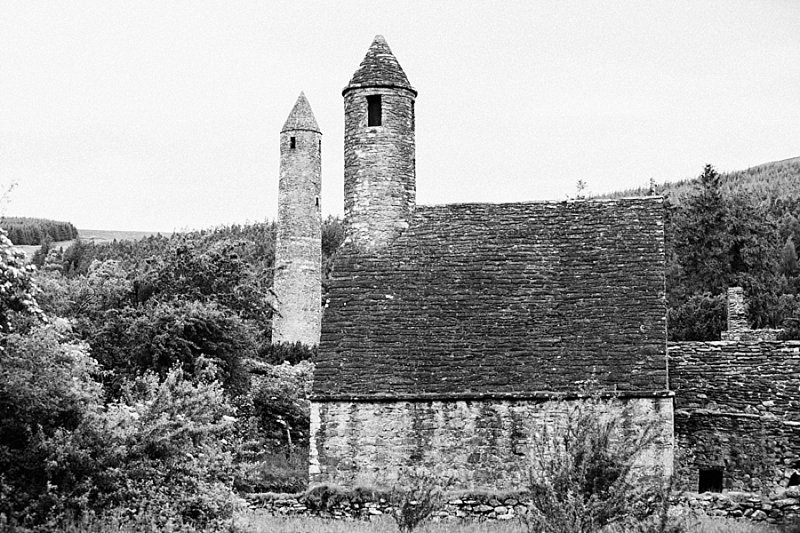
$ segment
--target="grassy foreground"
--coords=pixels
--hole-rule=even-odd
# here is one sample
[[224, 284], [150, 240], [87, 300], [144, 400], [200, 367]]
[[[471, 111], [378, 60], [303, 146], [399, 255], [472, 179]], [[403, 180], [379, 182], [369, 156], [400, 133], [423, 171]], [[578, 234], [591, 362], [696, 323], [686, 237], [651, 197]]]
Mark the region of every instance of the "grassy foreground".
[[[390, 517], [380, 517], [372, 522], [339, 520], [330, 520], [318, 518], [298, 517], [276, 517], [255, 511], [241, 514], [236, 522], [243, 533], [398, 533], [398, 528]], [[787, 530], [774, 526], [758, 524], [746, 521], [704, 518], [686, 519], [687, 532], [698, 533], [781, 533]], [[452, 522], [426, 523], [417, 530], [420, 533], [527, 533], [527, 529], [519, 522], [515, 520], [506, 522], [482, 522], [478, 523]]]

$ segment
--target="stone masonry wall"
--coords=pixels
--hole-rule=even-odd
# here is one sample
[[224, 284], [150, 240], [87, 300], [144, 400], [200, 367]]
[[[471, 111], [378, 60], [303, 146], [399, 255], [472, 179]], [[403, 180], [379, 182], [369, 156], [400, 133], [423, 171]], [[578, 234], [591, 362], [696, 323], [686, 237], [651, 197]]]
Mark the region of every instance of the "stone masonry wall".
[[[276, 301], [272, 324], [272, 342], [301, 342], [311, 347], [319, 343], [321, 324], [321, 212], [320, 201], [321, 179], [321, 133], [308, 130], [288, 130], [281, 133], [281, 158], [279, 190], [278, 231], [275, 254], [275, 265], [273, 285]], [[295, 141], [295, 148], [290, 147], [292, 137]]]
[[673, 343], [668, 346], [670, 389], [675, 392], [675, 410], [703, 409], [754, 414], [769, 414], [800, 422], [800, 341], [714, 341], [710, 342], [689, 342]]
[[[673, 494], [672, 502], [677, 508], [674, 514], [681, 515], [688, 510], [701, 515], [741, 519], [778, 524], [795, 522], [800, 519], [800, 487], [794, 487], [769, 498], [761, 494], [740, 492], [698, 494], [689, 492]], [[379, 495], [369, 498], [354, 494], [350, 497], [345, 496], [328, 502], [321, 507], [315, 499], [307, 494], [286, 494], [264, 493], [246, 495], [249, 506], [271, 515], [286, 516], [316, 516], [327, 518], [350, 520], [355, 519], [369, 520], [396, 512], [387, 498]], [[496, 521], [514, 520], [527, 513], [528, 502], [524, 494], [502, 494], [483, 493], [472, 495], [455, 495], [447, 498], [444, 504], [433, 515], [433, 521]]]
[[[311, 401], [311, 424], [310, 479], [312, 483], [328, 483], [349, 486], [381, 486], [394, 482], [402, 468], [420, 468], [436, 475], [454, 478], [454, 489], [518, 490], [525, 486], [536, 436], [546, 427], [553, 428], [564, 421], [568, 410], [581, 400], [561, 401], [525, 400], [436, 401], [360, 402], [332, 401]], [[642, 455], [641, 462], [649, 471], [672, 472], [673, 398], [665, 396], [617, 399], [611, 404], [614, 414], [623, 415], [630, 430], [640, 431], [645, 424], [653, 423], [659, 432], [656, 442]]]
[[773, 494], [790, 486], [800, 484], [800, 422], [780, 419], [773, 416], [767, 416], [698, 410], [693, 412], [675, 411], [676, 463], [675, 467], [679, 488], [697, 491], [699, 486], [699, 470], [704, 469], [717, 469], [723, 472], [723, 490], [759, 492], [765, 494]]
[[[358, 247], [364, 249], [382, 246], [391, 241], [407, 228], [414, 211], [416, 194], [415, 181], [414, 99], [415, 93], [406, 88], [357, 88], [347, 90], [344, 97], [345, 125], [344, 160], [345, 174], [344, 179], [345, 225], [349, 240]], [[382, 95], [382, 126], [368, 126], [367, 95]]]
[[800, 482], [800, 341], [717, 341], [676, 343], [668, 347], [671, 388], [675, 393], [676, 473], [681, 488], [698, 491], [700, 470], [722, 470], [723, 489], [753, 491], [769, 494]]

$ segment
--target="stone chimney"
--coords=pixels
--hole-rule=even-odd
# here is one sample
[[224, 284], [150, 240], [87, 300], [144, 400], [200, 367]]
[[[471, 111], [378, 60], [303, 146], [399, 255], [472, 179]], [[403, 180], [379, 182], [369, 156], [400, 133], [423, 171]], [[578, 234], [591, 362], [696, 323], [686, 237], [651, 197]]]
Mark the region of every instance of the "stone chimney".
[[768, 341], [777, 340], [783, 329], [751, 329], [747, 318], [748, 308], [742, 287], [730, 287], [727, 291], [727, 330], [721, 333], [721, 340], [740, 341]]

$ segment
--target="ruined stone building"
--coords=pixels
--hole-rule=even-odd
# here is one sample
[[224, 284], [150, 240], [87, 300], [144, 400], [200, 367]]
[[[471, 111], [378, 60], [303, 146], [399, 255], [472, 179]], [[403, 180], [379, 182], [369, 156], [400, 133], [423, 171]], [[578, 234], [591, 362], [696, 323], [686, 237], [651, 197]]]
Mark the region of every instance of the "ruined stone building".
[[[658, 437], [642, 457], [640, 466], [669, 475], [675, 467], [685, 484], [708, 484], [721, 468], [732, 487], [748, 474], [742, 460], [733, 467], [735, 427], [751, 419], [728, 417], [752, 399], [752, 380], [743, 380], [731, 389], [729, 379], [771, 350], [784, 354], [782, 384], [798, 388], [797, 348], [772, 341], [722, 341], [708, 350], [702, 342], [668, 347], [666, 330], [664, 210], [661, 197], [551, 202], [486, 203], [416, 206], [414, 88], [384, 39], [377, 36], [343, 92], [345, 121], [344, 156], [346, 241], [337, 253], [319, 331], [319, 163], [320, 131], [302, 94], [282, 131], [279, 227], [275, 282], [278, 312], [274, 333], [276, 340], [319, 344], [311, 406], [310, 476], [312, 483], [378, 484], [391, 482], [405, 466], [454, 477], [456, 488], [518, 489], [527, 474], [531, 442], [542, 429], [563, 419], [566, 407], [580, 400], [584, 384], [590, 380], [614, 400], [609, 409], [623, 415], [631, 432], [655, 422]], [[785, 415], [798, 405], [797, 390], [769, 407]], [[729, 413], [709, 421], [708, 402], [729, 407]], [[725, 451], [713, 444], [712, 435], [726, 434]], [[774, 435], [789, 435], [781, 424]], [[785, 421], [797, 420], [796, 409]]]

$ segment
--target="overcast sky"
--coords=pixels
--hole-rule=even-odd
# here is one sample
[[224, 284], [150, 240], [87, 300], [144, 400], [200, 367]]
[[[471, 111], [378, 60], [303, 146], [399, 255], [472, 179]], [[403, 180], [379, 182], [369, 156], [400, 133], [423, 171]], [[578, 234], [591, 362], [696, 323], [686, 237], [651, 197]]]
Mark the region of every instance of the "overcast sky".
[[419, 94], [416, 105], [418, 202], [425, 204], [482, 201], [496, 202], [564, 198], [575, 193], [578, 178], [594, 193], [696, 176], [708, 162], [725, 172], [800, 155], [800, 2], [794, 0], [673, 2], [653, 1], [564, 2], [419, 1], [388, 2], [86, 1], [1, 1], [0, 6], [0, 185], [18, 184], [3, 208], [6, 214], [71, 220], [78, 228], [169, 231], [275, 218], [280, 129], [301, 90], [305, 91], [323, 132], [323, 213], [342, 214], [343, 117], [341, 93], [377, 33], [384, 35]]

